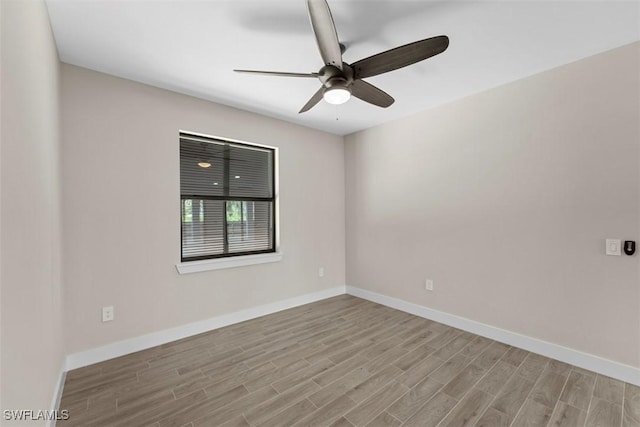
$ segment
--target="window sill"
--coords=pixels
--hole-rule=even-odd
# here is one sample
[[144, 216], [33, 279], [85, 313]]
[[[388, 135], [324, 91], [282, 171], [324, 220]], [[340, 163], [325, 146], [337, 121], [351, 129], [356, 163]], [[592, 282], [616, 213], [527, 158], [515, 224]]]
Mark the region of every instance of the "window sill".
[[261, 264], [266, 263], [277, 262], [282, 259], [283, 253], [281, 252], [233, 257], [213, 259], [200, 261], [194, 261], [176, 264], [176, 268], [179, 274], [186, 274], [206, 271], [245, 266]]

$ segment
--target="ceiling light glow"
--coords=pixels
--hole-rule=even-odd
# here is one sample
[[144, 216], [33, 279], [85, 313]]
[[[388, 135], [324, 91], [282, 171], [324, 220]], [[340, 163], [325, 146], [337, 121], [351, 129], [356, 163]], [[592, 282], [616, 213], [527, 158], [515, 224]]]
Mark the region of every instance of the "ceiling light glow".
[[207, 161], [200, 161], [199, 163], [198, 161], [198, 166], [202, 168], [207, 168], [211, 167], [211, 163]]
[[349, 90], [345, 88], [341, 87], [335, 87], [326, 90], [323, 95], [324, 100], [330, 104], [335, 105], [339, 105], [347, 102], [350, 98], [351, 94]]

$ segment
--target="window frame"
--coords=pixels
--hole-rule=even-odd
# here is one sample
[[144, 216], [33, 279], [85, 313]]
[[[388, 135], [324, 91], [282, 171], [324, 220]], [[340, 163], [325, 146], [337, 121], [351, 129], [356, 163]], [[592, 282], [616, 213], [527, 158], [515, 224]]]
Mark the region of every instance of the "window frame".
[[[271, 146], [243, 141], [225, 137], [208, 135], [190, 131], [179, 130], [178, 149], [183, 138], [208, 143], [229, 144], [237, 146], [270, 151], [271, 156], [272, 170], [270, 186], [272, 191], [272, 197], [222, 196], [208, 196], [189, 194], [182, 194], [181, 182], [179, 186], [180, 208], [180, 264], [175, 265], [180, 273], [191, 272], [279, 261], [283, 255], [279, 252], [279, 246], [278, 171], [278, 147]], [[215, 200], [225, 202], [225, 211], [223, 215], [225, 247], [228, 245], [227, 232], [228, 228], [226, 202], [236, 201], [245, 202], [250, 201], [271, 203], [270, 214], [271, 218], [270, 225], [272, 230], [269, 249], [196, 256], [184, 257], [183, 205], [183, 200]], [[179, 164], [179, 174], [181, 180], [182, 168]], [[178, 160], [182, 159], [179, 153]]]

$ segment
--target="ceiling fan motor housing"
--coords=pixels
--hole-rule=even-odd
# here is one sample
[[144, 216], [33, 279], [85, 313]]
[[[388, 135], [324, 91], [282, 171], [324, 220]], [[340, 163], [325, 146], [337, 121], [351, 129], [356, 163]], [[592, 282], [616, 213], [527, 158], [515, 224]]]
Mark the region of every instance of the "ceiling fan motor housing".
[[327, 81], [324, 86], [328, 90], [330, 90], [340, 88], [345, 89], [350, 91], [348, 81], [345, 79], [341, 77], [335, 77]]
[[318, 78], [327, 89], [340, 85], [344, 87], [350, 86], [353, 82], [353, 75], [354, 77], [353, 69], [347, 64], [343, 62], [343, 70], [331, 65], [327, 65], [320, 69], [318, 74]]

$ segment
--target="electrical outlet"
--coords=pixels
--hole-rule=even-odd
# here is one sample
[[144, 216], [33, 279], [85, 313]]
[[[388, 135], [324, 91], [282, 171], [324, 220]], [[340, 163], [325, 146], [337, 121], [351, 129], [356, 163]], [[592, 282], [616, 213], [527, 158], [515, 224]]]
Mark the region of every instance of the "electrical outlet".
[[103, 307], [102, 310], [102, 322], [106, 322], [113, 321], [114, 319], [114, 308], [113, 306], [109, 306], [107, 307]]
[[434, 285], [433, 280], [429, 279], [426, 279], [425, 284], [425, 290], [429, 291], [433, 291], [434, 287]]
[[318, 270], [318, 277], [322, 278], [323, 276], [324, 278], [325, 272], [324, 267], [320, 267]]
[[621, 256], [621, 240], [619, 239], [606, 239], [606, 246], [605, 251], [606, 255], [613, 256]]

